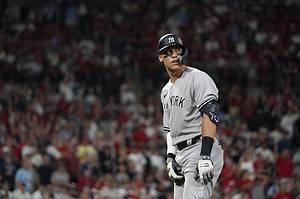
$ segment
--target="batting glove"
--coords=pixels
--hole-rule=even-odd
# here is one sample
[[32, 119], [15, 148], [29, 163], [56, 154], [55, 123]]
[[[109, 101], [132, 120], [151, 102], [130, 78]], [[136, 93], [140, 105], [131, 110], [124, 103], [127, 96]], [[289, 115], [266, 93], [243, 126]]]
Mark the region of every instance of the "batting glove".
[[184, 184], [185, 178], [184, 180], [184, 175], [182, 173], [182, 169], [180, 165], [172, 158], [168, 158], [166, 162], [167, 162], [167, 169], [169, 178], [178, 186], [180, 186]]
[[203, 184], [207, 185], [208, 183], [212, 181], [213, 177], [212, 170], [213, 172], [213, 164], [209, 156], [200, 156], [200, 160], [198, 162], [197, 169], [195, 177], [195, 180], [199, 181]]

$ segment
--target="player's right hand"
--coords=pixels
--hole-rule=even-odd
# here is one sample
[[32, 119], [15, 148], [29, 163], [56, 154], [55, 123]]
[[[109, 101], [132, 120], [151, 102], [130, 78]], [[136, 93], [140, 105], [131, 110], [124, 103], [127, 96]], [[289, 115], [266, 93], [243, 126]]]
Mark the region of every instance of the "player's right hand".
[[182, 169], [178, 163], [172, 158], [168, 158], [166, 162], [167, 162], [167, 169], [169, 178], [178, 186], [180, 186], [184, 184], [185, 178], [184, 180], [184, 175], [182, 173]]

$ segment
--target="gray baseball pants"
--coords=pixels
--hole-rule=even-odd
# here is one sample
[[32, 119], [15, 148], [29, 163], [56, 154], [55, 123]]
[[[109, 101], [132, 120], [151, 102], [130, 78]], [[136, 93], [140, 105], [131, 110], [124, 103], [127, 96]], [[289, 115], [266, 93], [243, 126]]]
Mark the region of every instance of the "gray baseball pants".
[[178, 150], [176, 154], [176, 160], [182, 167], [185, 178], [185, 182], [183, 186], [177, 186], [174, 182], [174, 199], [210, 199], [212, 195], [213, 191], [223, 167], [224, 161], [224, 152], [220, 143], [216, 138], [211, 153], [211, 159], [213, 163], [214, 168], [213, 169], [213, 178], [212, 183], [208, 183], [207, 185], [203, 185], [198, 181], [195, 180], [194, 177], [196, 174], [196, 170], [199, 158], [200, 158], [201, 146], [202, 142], [200, 140], [196, 143], [183, 149], [180, 151]]

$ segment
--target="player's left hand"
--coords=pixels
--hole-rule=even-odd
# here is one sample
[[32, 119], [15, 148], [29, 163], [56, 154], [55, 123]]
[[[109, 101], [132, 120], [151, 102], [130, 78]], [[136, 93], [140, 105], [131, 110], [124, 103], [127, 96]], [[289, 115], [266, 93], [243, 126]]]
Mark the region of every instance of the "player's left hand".
[[196, 174], [195, 176], [195, 180], [197, 180], [201, 182], [201, 183], [206, 185], [207, 184], [212, 181], [213, 177], [213, 172], [212, 174], [213, 168], [213, 164], [209, 156], [200, 156], [200, 160], [198, 161]]

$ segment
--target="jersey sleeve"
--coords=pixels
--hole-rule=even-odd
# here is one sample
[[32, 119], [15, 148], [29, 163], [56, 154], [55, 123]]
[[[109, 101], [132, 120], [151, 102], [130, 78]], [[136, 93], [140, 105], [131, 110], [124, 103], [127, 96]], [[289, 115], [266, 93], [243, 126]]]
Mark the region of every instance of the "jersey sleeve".
[[167, 100], [167, 91], [163, 89], [161, 93], [161, 101], [163, 109], [163, 128], [164, 132], [168, 133], [169, 132], [170, 132], [169, 120], [170, 118], [168, 107]]
[[199, 111], [204, 105], [212, 100], [217, 100], [218, 98], [218, 90], [214, 82], [211, 77], [207, 74], [203, 72], [198, 72], [200, 73], [196, 73], [193, 80], [193, 84], [192, 89], [193, 87], [192, 93], [197, 107]]

